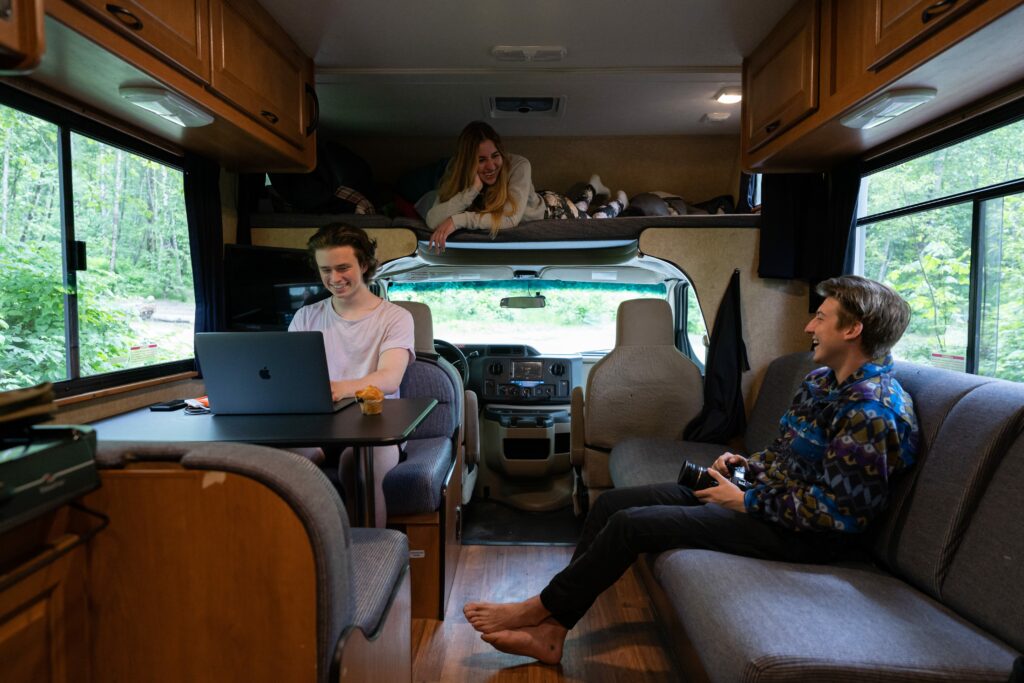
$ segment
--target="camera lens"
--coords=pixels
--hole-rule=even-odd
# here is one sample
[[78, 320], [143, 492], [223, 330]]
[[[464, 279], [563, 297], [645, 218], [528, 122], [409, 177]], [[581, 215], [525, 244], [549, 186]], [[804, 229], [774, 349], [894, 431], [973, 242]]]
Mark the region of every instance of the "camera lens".
[[714, 486], [717, 486], [717, 482], [709, 475], [706, 468], [687, 461], [685, 461], [678, 479], [678, 483], [687, 487], [695, 491], [700, 490]]

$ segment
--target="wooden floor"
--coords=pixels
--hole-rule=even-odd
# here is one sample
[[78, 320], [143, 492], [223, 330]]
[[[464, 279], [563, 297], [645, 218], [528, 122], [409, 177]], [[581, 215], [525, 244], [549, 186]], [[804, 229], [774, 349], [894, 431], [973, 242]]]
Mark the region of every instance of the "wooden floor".
[[461, 613], [464, 602], [481, 599], [502, 602], [521, 600], [538, 593], [552, 576], [565, 566], [571, 556], [572, 548], [547, 546], [478, 546], [463, 546], [460, 563], [445, 620], [413, 619], [413, 680], [417, 682], [445, 682], [470, 681], [542, 683], [560, 681], [599, 683], [604, 681], [655, 682], [680, 681], [669, 654], [665, 650], [648, 596], [632, 569], [598, 599], [594, 606], [569, 634], [560, 666], [543, 665], [531, 659], [498, 652], [483, 641]]

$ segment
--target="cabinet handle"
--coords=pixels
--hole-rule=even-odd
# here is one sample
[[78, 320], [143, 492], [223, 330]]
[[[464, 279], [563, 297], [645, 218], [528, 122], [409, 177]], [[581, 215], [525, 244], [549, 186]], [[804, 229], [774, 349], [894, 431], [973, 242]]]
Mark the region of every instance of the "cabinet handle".
[[941, 16], [954, 8], [959, 0], [938, 0], [938, 1], [924, 9], [921, 17], [922, 23], [927, 23], [937, 17]]
[[274, 113], [267, 110], [261, 110], [261, 115], [272, 124], [276, 124], [279, 120], [279, 117]]
[[780, 120], [776, 120], [765, 126], [765, 133], [770, 134], [780, 127], [781, 122]]
[[310, 123], [307, 127], [305, 132], [307, 137], [311, 136], [318, 128], [320, 112], [320, 106], [318, 96], [313, 86], [308, 83], [305, 84], [306, 93], [310, 96], [313, 107]]
[[106, 9], [125, 26], [131, 30], [138, 31], [143, 28], [143, 24], [139, 18], [130, 11], [123, 7], [113, 4], [107, 4]]

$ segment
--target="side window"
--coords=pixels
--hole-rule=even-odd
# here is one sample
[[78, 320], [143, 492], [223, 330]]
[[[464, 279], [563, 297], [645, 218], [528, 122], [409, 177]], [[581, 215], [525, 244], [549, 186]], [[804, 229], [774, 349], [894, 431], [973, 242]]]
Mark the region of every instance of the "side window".
[[898, 358], [1016, 381], [1024, 381], [1024, 258], [1024, 121], [1018, 121], [941, 148], [862, 178], [854, 271], [892, 285], [912, 306], [912, 319], [908, 331], [893, 352]]
[[[108, 373], [191, 360], [195, 307], [182, 170], [79, 133], [66, 126], [0, 104], [0, 152], [3, 156], [0, 183], [3, 203], [0, 227], [0, 391], [47, 381], [69, 384]], [[85, 263], [75, 261], [84, 253]]]

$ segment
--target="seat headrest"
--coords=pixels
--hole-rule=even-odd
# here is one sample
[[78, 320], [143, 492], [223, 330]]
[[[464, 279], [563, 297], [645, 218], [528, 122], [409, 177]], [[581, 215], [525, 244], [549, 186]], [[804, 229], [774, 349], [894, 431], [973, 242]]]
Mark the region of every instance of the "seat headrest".
[[666, 300], [660, 299], [633, 299], [620, 303], [617, 313], [616, 346], [661, 345], [675, 346], [671, 308]]
[[414, 322], [414, 347], [417, 352], [435, 353], [433, 338], [432, 314], [428, 305], [419, 302], [403, 301], [395, 301], [394, 303], [410, 312]]

